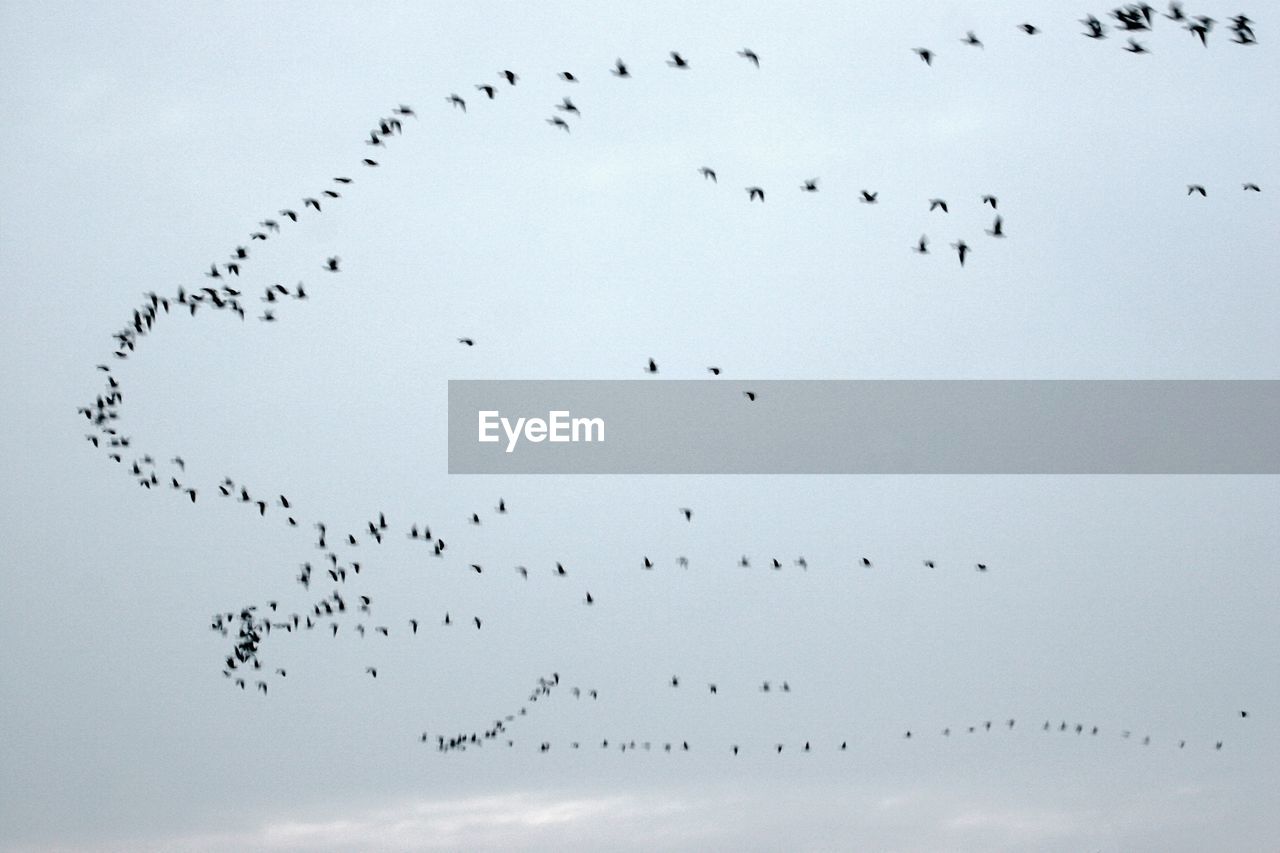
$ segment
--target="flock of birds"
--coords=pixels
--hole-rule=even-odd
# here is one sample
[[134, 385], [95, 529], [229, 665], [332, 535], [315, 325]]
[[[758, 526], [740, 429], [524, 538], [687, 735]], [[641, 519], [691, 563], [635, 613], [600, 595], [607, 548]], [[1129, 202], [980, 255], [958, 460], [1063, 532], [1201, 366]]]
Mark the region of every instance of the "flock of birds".
[[[294, 581], [308, 594], [322, 582], [328, 589], [286, 615], [276, 600], [213, 615], [211, 630], [234, 640], [221, 672], [237, 688], [268, 694], [271, 678], [285, 679], [286, 669], [266, 665], [260, 652], [270, 634], [322, 630], [336, 638], [344, 624], [357, 636], [390, 637], [393, 626], [374, 621], [374, 603], [368, 594], [347, 591], [368, 568], [357, 556], [382, 543], [394, 531], [383, 512], [360, 527], [331, 536], [325, 521], [301, 521], [293, 500], [273, 490], [268, 493], [228, 477], [208, 486], [188, 478], [185, 458], [173, 455], [163, 464], [156, 455], [134, 451], [130, 438], [119, 426], [124, 393], [112, 364], [98, 364], [107, 381], [94, 400], [76, 410], [94, 428], [85, 439], [125, 469], [143, 489], [168, 490], [193, 505], [207, 492], [241, 505], [258, 518], [278, 517], [290, 528], [305, 526], [316, 531], [315, 547], [323, 557], [303, 563]], [[118, 363], [133, 357], [157, 323], [174, 312], [195, 316], [201, 308], [230, 312], [245, 320], [249, 298], [239, 283], [251, 268], [251, 244], [276, 238], [285, 227], [324, 213], [325, 205], [338, 202], [355, 179], [341, 174], [316, 192], [259, 220], [244, 245], [234, 246], [224, 261], [212, 263], [204, 275], [211, 283], [189, 289], [180, 286], [170, 297], [148, 292], [127, 323], [113, 335], [113, 356]], [[528, 712], [527, 705], [476, 731], [420, 737], [443, 751], [461, 750], [499, 739], [514, 747], [507, 725]], [[377, 120], [364, 145], [383, 150], [404, 131], [404, 120], [418, 117], [412, 106], [402, 104]], [[281, 305], [310, 298], [303, 281], [291, 288], [275, 283], [262, 288], [260, 321], [273, 322]], [[458, 617], [447, 610], [429, 617], [417, 616], [393, 628], [414, 635], [430, 623], [445, 628], [464, 623], [480, 631], [485, 621], [476, 613]], [[426, 544], [432, 557], [448, 560], [446, 540], [428, 524], [416, 522], [395, 531], [406, 539]], [[1118, 29], [1133, 32], [1150, 29], [1154, 21], [1149, 5], [1141, 4], [1112, 11]], [[1204, 42], [1213, 25], [1212, 19], [1185, 16], [1176, 2], [1164, 17], [1182, 22]], [[539, 679], [528, 701], [546, 700], [560, 685], [559, 674]], [[979, 201], [995, 214], [989, 236], [1005, 237], [997, 196], [985, 195]], [[1249, 20], [1243, 16], [1231, 19], [1237, 43], [1256, 44]], [[773, 556], [762, 563], [776, 572], [789, 565], [806, 571], [810, 566], [803, 556], [783, 559]], [[341, 274], [341, 259], [335, 254], [318, 266], [326, 274]], [[567, 578], [570, 571], [560, 562], [540, 570], [545, 577]], [[620, 750], [651, 749], [650, 741], [613, 740]], [[580, 116], [580, 110], [569, 96], [555, 107], [563, 115]], [[790, 683], [763, 681], [759, 691], [790, 693]], [[685, 71], [692, 65], [681, 53], [672, 52], [666, 64]], [[950, 213], [947, 199], [930, 198], [928, 212]], [[464, 558], [457, 564], [465, 571], [482, 575], [487, 567]], [[757, 69], [762, 64], [756, 52], [744, 48], [737, 54]], [[617, 78], [631, 77], [629, 66], [619, 59], [610, 73]], [[962, 265], [971, 249], [963, 239], [952, 244]], [[1090, 16], [1090, 37], [1105, 38], [1104, 25]], [[689, 741], [662, 743], [663, 751], [690, 751]], [[765, 202], [765, 188], [750, 185], [747, 200]], [[481, 83], [475, 87], [489, 100], [496, 99], [497, 86]], [[862, 189], [859, 200], [869, 205], [877, 204], [879, 192]], [[574, 697], [599, 698], [598, 690], [572, 687]], [[658, 565], [646, 554], [634, 565], [649, 572]], [[923, 235], [912, 249], [919, 254], [929, 253], [929, 238]], [[818, 192], [818, 177], [802, 181], [801, 192]], [[718, 183], [717, 171], [704, 165], [699, 171], [705, 180]], [[455, 93], [446, 99], [450, 105], [465, 112], [466, 101]], [[375, 170], [382, 160], [363, 156], [360, 167]], [[515, 86], [520, 76], [507, 69], [501, 73], [508, 86]], [[855, 559], [853, 567], [876, 568], [870, 556]], [[499, 499], [493, 512], [503, 517], [509, 512], [505, 500]], [[591, 607], [598, 599], [585, 589], [580, 604]], [[526, 581], [532, 575], [528, 566], [515, 566], [515, 573]], [[578, 76], [566, 70], [558, 75], [566, 83], [578, 83]], [[568, 122], [559, 114], [548, 121], [569, 131]], [[371, 662], [363, 673], [377, 680], [379, 667]], [[680, 507], [684, 521], [693, 523], [693, 508]], [[1192, 184], [1187, 194], [1207, 195], [1204, 186]], [[465, 522], [481, 526], [483, 517], [474, 511]], [[922, 59], [932, 65], [933, 51], [918, 49]], [[645, 372], [658, 373], [657, 361], [649, 359]], [[744, 554], [736, 564], [750, 569], [752, 560]], [[688, 569], [689, 559], [680, 555], [674, 565]], [[1033, 24], [1020, 27], [1030, 36], [1040, 32]], [[966, 43], [980, 47], [983, 43], [969, 32]], [[988, 564], [977, 561], [972, 569], [985, 574]], [[922, 566], [933, 571], [939, 564], [927, 558]], [[462, 345], [475, 346], [473, 337], [459, 337]], [[1259, 192], [1257, 184], [1245, 183], [1244, 190]], [[1076, 722], [1074, 732], [1084, 734], [1086, 725]], [[708, 693], [716, 696], [720, 686], [710, 683]], [[757, 399], [754, 391], [743, 391], [749, 402]], [[994, 724], [986, 720], [979, 728], [989, 732]], [[538, 750], [548, 752], [552, 744], [542, 741]], [[812, 745], [807, 741], [797, 750], [809, 753]], [[1098, 726], [1087, 727], [1090, 736], [1099, 734]], [[706, 368], [714, 376], [722, 374], [719, 367]], [[671, 677], [671, 687], [680, 687], [679, 677]], [[921, 736], [908, 729], [905, 739]], [[1064, 720], [1057, 731], [1070, 731]]]

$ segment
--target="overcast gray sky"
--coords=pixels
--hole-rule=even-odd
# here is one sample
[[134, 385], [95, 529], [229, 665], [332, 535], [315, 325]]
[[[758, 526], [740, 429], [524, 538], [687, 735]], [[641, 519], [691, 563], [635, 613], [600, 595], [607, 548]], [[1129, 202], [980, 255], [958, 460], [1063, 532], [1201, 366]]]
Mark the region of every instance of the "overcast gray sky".
[[[1280, 828], [1267, 792], [1280, 782], [1276, 477], [447, 477], [445, 381], [459, 378], [640, 379], [651, 356], [667, 378], [777, 379], [872, 378], [1279, 378], [1276, 56], [1270, 4], [1241, 9], [1208, 1], [1187, 6], [1220, 21], [1207, 49], [1167, 20], [1142, 37], [1150, 56], [1082, 38], [1077, 18], [1106, 8], [1009, 2], [726, 4], [0, 4], [0, 339], [5, 367], [0, 549], [0, 845], [14, 850], [273, 850], [480, 849], [1273, 850]], [[135, 358], [112, 366], [126, 393], [121, 425], [138, 453], [186, 458], [186, 480], [205, 486], [195, 507], [167, 488], [149, 493], [87, 443], [75, 409], [99, 391], [111, 339], [147, 291], [190, 290], [264, 219], [321, 191], [339, 174], [356, 178], [339, 199], [252, 248], [242, 279], [250, 320], [210, 311], [163, 320]], [[277, 598], [287, 613], [316, 599], [293, 582], [302, 561], [320, 562], [310, 521], [353, 532], [382, 510], [395, 531], [384, 546], [361, 545], [363, 591], [390, 637], [313, 632], [267, 640], [263, 666], [287, 668], [266, 696], [236, 689], [218, 673], [228, 641], [207, 629], [211, 614]], [[514, 744], [439, 755], [418, 734], [474, 730], [521, 706], [538, 677], [555, 671], [565, 685], [510, 728]], [[213, 493], [222, 476], [294, 503], [297, 531]], [[367, 170], [368, 130], [400, 102], [419, 113]], [[254, 320], [263, 286], [303, 280], [312, 298], [281, 305], [275, 325]], [[600, 750], [601, 739], [691, 743], [690, 752]], [[442, 561], [402, 532], [424, 522], [450, 543]], [[1262, 44], [1232, 46], [1223, 26], [1245, 10]], [[992, 240], [981, 194], [998, 194], [1008, 239]], [[567, 134], [545, 123], [565, 94], [582, 110]], [[490, 102], [474, 89], [506, 67], [522, 76]], [[1097, 737], [1041, 732], [1044, 720], [1100, 727]], [[963, 237], [975, 248], [963, 270], [946, 244]], [[922, 232], [934, 241], [927, 257], [909, 251]], [[767, 203], [747, 203], [746, 185], [765, 187]], [[927, 212], [929, 197], [948, 198], [951, 213]], [[621, 56], [634, 78], [608, 75]], [[910, 49], [937, 51], [929, 68]]]

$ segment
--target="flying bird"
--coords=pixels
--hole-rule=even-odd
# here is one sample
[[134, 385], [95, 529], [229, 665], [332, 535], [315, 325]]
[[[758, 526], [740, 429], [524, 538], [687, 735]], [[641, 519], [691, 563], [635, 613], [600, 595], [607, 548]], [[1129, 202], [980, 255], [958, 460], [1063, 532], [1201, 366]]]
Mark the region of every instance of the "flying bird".
[[678, 68], [685, 68], [689, 67], [687, 62], [678, 52], [672, 51], [670, 53], [671, 59], [667, 61], [667, 65]]
[[611, 69], [611, 74], [619, 78], [626, 78], [630, 76], [629, 70], [621, 58], [615, 59], [615, 65], [613, 69]]
[[913, 50], [925, 63], [927, 65], [931, 66], [934, 55], [931, 50], [924, 48], [914, 48]]
[[961, 266], [964, 266], [967, 253], [971, 251], [970, 247], [966, 244], [964, 240], [961, 240], [951, 245], [957, 250], [959, 259]]
[[753, 186], [745, 188], [749, 195], [749, 202], [758, 199], [762, 202], [765, 202], [765, 192], [762, 188]]
[[744, 49], [737, 52], [737, 55], [746, 59], [750, 62], [757, 68], [759, 68], [759, 56], [753, 51], [744, 47]]
[[714, 182], [718, 182], [715, 170], [704, 166], [699, 169], [699, 173], [703, 175], [704, 179], [710, 179]]

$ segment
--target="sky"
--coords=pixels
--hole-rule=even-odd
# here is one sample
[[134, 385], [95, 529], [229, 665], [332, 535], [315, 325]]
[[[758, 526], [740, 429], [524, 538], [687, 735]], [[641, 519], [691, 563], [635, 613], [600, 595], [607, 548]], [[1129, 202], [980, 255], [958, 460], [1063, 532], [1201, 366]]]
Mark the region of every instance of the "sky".
[[[1280, 827], [1266, 793], [1280, 781], [1277, 478], [1264, 476], [448, 476], [446, 387], [449, 379], [640, 379], [651, 357], [667, 379], [809, 379], [1276, 379], [1278, 58], [1267, 5], [1249, 10], [1260, 45], [1232, 46], [1222, 27], [1240, 9], [1206, 1], [1187, 8], [1219, 20], [1206, 48], [1167, 20], [1142, 37], [1148, 56], [1080, 37], [1079, 17], [1106, 9], [1016, 2], [815, 3], [0, 4], [0, 350], [5, 366], [0, 503], [0, 849], [41, 851], [190, 850], [1273, 850]], [[366, 566], [342, 591], [371, 597], [370, 631], [272, 633], [261, 650], [271, 691], [240, 690], [220, 673], [230, 642], [209, 628], [213, 615], [276, 599], [282, 613], [304, 611], [333, 585], [295, 583], [302, 562], [323, 563], [310, 522], [353, 533], [383, 512], [390, 534], [342, 553]], [[112, 338], [147, 292], [194, 291], [237, 244], [251, 247], [241, 279], [248, 319], [213, 311], [164, 317], [129, 360], [112, 359]], [[196, 505], [171, 489], [146, 490], [87, 440], [77, 409], [101, 391], [106, 362], [125, 391], [121, 428], [162, 473], [201, 486]], [[476, 730], [524, 706], [505, 743], [440, 754], [418, 736]], [[287, 494], [300, 526], [216, 494], [223, 476], [263, 496]], [[416, 112], [367, 169], [368, 131], [400, 103]], [[309, 294], [259, 323], [263, 288], [302, 281]], [[545, 122], [566, 94], [581, 109], [568, 134]], [[248, 236], [284, 207], [301, 213], [263, 243]], [[404, 534], [413, 523], [449, 541], [444, 559]], [[985, 193], [997, 194], [1007, 239], [990, 239]], [[342, 193], [317, 214], [301, 204], [327, 187]], [[554, 672], [562, 683], [534, 704], [529, 691]], [[963, 269], [948, 245], [961, 238], [974, 247]], [[621, 56], [633, 78], [607, 73]]]

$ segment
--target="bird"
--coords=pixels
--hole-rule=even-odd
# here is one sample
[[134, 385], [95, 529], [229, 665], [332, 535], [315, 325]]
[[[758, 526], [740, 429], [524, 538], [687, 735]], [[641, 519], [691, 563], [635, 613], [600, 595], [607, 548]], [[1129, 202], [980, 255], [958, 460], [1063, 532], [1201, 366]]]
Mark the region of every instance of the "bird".
[[585, 603], [588, 605], [592, 605], [594, 602], [594, 598], [588, 590], [585, 597]]
[[561, 71], [558, 76], [564, 81], [574, 83], [578, 82], [577, 78], [570, 72], [566, 71]]
[[1006, 236], [1003, 231], [1002, 222], [1002, 216], [996, 215], [992, 228], [987, 230], [986, 233], [993, 237], [1002, 238]]
[[699, 173], [703, 175], [704, 179], [708, 179], [718, 183], [717, 176], [715, 170], [705, 166], [698, 169]]
[[971, 250], [964, 240], [960, 240], [957, 242], [952, 244], [952, 247], [956, 249], [959, 257], [960, 264], [963, 268], [967, 253]]
[[737, 55], [746, 59], [750, 62], [757, 68], [759, 68], [760, 64], [758, 55], [750, 49], [744, 48], [743, 50], [737, 51]]
[[878, 196], [878, 192], [870, 192], [864, 189], [861, 192], [860, 202], [869, 204], [873, 204], [877, 203]]
[[913, 251], [919, 254], [928, 254], [928, 240], [927, 235], [921, 235], [917, 244], [911, 248]]
[[712, 375], [719, 376], [721, 373], [721, 368], [713, 366], [706, 368]]
[[1085, 19], [1079, 21], [1086, 26], [1088, 31], [1082, 35], [1096, 40], [1106, 38], [1105, 31], [1105, 25], [1097, 18], [1091, 14]]
[[929, 211], [931, 212], [939, 207], [945, 213], [949, 212], [947, 204], [945, 200], [935, 198], [929, 200]]
[[496, 92], [495, 87], [489, 84], [476, 84], [475, 86], [476, 90], [483, 92], [491, 100], [493, 100]]
[[765, 192], [762, 188], [755, 186], [745, 188], [749, 195], [749, 202], [758, 199], [762, 202], [765, 202]]
[[993, 210], [997, 209], [998, 203], [997, 197], [993, 195], [982, 195], [982, 204], [989, 204]]
[[667, 61], [667, 65], [678, 68], [685, 68], [689, 67], [688, 63], [677, 51], [671, 51], [670, 53], [671, 59]]
[[805, 180], [801, 186], [802, 191], [809, 192], [816, 192], [818, 188], [817, 185], [818, 178], [816, 178]]
[[481, 627], [481, 619], [476, 615], [473, 619], [475, 626], [478, 631]]
[[1197, 184], [1189, 184], [1187, 187], [1187, 195], [1191, 195], [1194, 193], [1198, 193], [1203, 197], [1207, 197], [1207, 193], [1204, 186]]
[[646, 367], [645, 372], [653, 374], [658, 372], [658, 367], [654, 359], [650, 358]]
[[626, 78], [630, 76], [629, 70], [621, 58], [615, 59], [615, 64], [613, 70], [612, 68], [610, 73], [619, 78]]
[[1150, 53], [1150, 51], [1141, 44], [1137, 42], [1134, 38], [1130, 37], [1127, 45], [1123, 50], [1136, 54]]
[[1018, 26], [1022, 30], [1029, 35], [1034, 35], [1040, 32], [1038, 28], [1032, 24], [1028, 23], [1024, 23]]
[[466, 101], [455, 93], [453, 93], [445, 99], [445, 100], [456, 108], [460, 108], [465, 114], [466, 110]]
[[1259, 192], [1261, 191], [1259, 185], [1255, 183], [1243, 183], [1241, 188], [1245, 191]]
[[467, 337], [463, 337], [457, 339], [460, 344], [471, 347], [475, 345], [474, 339]]
[[925, 63], [931, 67], [934, 55], [932, 51], [926, 48], [914, 48], [913, 50]]
[[325, 270], [332, 272], [338, 272], [340, 259], [338, 256], [334, 256], [327, 258]]
[[754, 402], [757, 398], [756, 392], [751, 391], [744, 391], [743, 394], [749, 401]]
[[553, 126], [562, 128], [566, 132], [570, 132], [570, 125], [562, 118], [556, 116], [547, 119], [546, 121]]
[[572, 103], [571, 99], [567, 97], [563, 97], [561, 104], [555, 105], [555, 109], [581, 116], [578, 108]]
[[519, 78], [515, 73], [509, 70], [502, 70], [501, 74], [507, 81], [510, 85], [514, 86]]
[[688, 508], [680, 508], [680, 512], [685, 516], [686, 521], [691, 521], [692, 515], [692, 509]]
[[984, 48], [982, 41], [978, 39], [973, 31], [968, 31], [962, 41], [971, 46], [976, 46], [980, 48]]
[[365, 672], [375, 678], [377, 677], [377, 670], [374, 666], [366, 667]]

